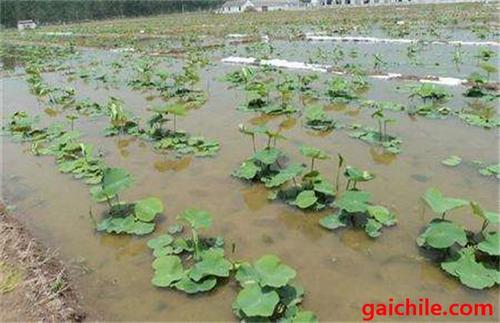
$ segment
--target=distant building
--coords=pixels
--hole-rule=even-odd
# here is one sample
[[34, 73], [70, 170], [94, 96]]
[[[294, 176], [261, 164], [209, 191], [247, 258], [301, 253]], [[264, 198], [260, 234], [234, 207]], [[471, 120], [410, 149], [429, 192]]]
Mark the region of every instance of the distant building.
[[226, 1], [218, 11], [220, 13], [235, 13], [242, 12], [250, 10], [254, 10], [254, 6], [252, 2], [249, 0], [234, 0], [232, 1]]
[[17, 22], [17, 29], [20, 31], [27, 29], [34, 29], [38, 26], [37, 25], [33, 20], [21, 20]]
[[287, 10], [292, 10], [328, 6], [347, 6], [396, 5], [400, 4], [404, 5], [409, 4], [438, 3], [478, 2], [489, 1], [487, 0], [238, 0], [234, 1], [226, 1], [221, 8], [216, 11], [222, 13], [237, 13], [247, 11], [264, 11]]
[[226, 1], [223, 5], [218, 11], [220, 13], [235, 13], [247, 11], [264, 11], [286, 10], [295, 9], [299, 8], [300, 4], [300, 0], [236, 0], [234, 1]]

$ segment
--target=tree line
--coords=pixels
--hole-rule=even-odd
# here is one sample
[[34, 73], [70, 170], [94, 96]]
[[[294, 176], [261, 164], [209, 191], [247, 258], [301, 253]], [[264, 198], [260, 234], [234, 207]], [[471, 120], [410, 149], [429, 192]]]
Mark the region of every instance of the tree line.
[[225, 1], [221, 0], [2, 0], [0, 3], [0, 24], [4, 27], [16, 27], [17, 21], [30, 19], [43, 24], [49, 24], [71, 22], [75, 22], [85, 20], [95, 20], [120, 17], [132, 17], [154, 15], [169, 13], [214, 9], [221, 5]]

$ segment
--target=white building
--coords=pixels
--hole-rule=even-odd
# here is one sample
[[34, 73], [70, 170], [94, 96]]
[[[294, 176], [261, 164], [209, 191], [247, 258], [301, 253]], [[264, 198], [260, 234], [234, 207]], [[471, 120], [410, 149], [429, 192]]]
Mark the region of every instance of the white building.
[[486, 0], [310, 0], [306, 1], [294, 0], [236, 0], [232, 1], [226, 1], [222, 7], [216, 12], [223, 13], [237, 13], [247, 11], [264, 11], [285, 10], [302, 9], [314, 7], [329, 6], [355, 6], [378, 5], [416, 4], [431, 3], [448, 3], [471, 2], [477, 2], [488, 1]]
[[300, 0], [234, 0], [225, 2], [222, 7], [217, 11], [220, 13], [235, 13], [247, 11], [264, 11], [287, 10], [296, 9], [300, 7]]
[[32, 20], [21, 20], [17, 22], [17, 29], [20, 31], [27, 29], [34, 29], [37, 27], [36, 23]]

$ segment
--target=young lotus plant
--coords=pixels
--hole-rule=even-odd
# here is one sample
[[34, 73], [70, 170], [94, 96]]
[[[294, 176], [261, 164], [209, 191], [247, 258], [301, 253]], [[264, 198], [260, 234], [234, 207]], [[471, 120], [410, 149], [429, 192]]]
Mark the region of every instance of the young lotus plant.
[[152, 249], [155, 259], [152, 264], [154, 271], [152, 282], [153, 286], [164, 288], [169, 287], [191, 294], [206, 292], [214, 288], [220, 280], [229, 277], [234, 265], [224, 256], [224, 241], [223, 237], [209, 238], [203, 238], [199, 236], [200, 230], [210, 228], [212, 224], [212, 215], [205, 211], [196, 209], [188, 209], [178, 216], [178, 219], [188, 224], [191, 228], [191, 238], [187, 238], [180, 235], [184, 227], [178, 224], [170, 227], [169, 232], [148, 241], [147, 246]]
[[343, 227], [349, 226], [363, 229], [369, 237], [376, 238], [381, 235], [381, 230], [384, 226], [388, 227], [397, 224], [396, 215], [382, 205], [374, 205], [370, 202], [371, 198], [371, 194], [365, 191], [351, 190], [345, 192], [336, 199], [334, 204], [337, 209], [335, 213], [323, 217], [319, 222], [321, 226], [329, 230], [334, 230]]
[[[500, 214], [493, 212], [484, 211], [477, 202], [469, 202], [465, 200], [444, 197], [438, 189], [430, 188], [425, 192], [423, 199], [440, 217], [432, 219], [425, 227], [423, 231], [416, 239], [416, 243], [424, 251], [436, 255], [442, 269], [451, 275], [458, 278], [463, 285], [473, 289], [481, 289], [488, 288], [500, 283], [500, 273], [499, 269], [500, 261], [500, 236], [498, 230], [498, 224], [500, 224]], [[473, 215], [483, 220], [480, 232], [469, 230], [451, 220], [445, 218], [447, 211], [470, 206]], [[492, 230], [488, 230], [490, 224], [496, 225]]]
[[336, 128], [340, 125], [331, 118], [327, 116], [322, 106], [314, 106], [306, 109], [306, 119], [305, 126], [314, 130], [323, 131], [327, 131]]
[[[238, 178], [249, 180], [259, 180], [265, 182], [271, 177], [279, 172], [282, 167], [279, 160], [287, 155], [276, 147], [277, 141], [279, 139], [285, 139], [285, 137], [280, 134], [280, 131], [274, 131], [264, 126], [260, 126], [253, 129], [240, 125], [239, 129], [241, 133], [251, 136], [254, 150], [253, 156], [244, 161], [239, 168], [234, 171], [232, 175]], [[263, 135], [267, 137], [265, 149], [257, 150], [255, 146], [255, 136], [258, 134]]]
[[[273, 188], [274, 192], [270, 196], [271, 199], [278, 198], [284, 201], [290, 205], [295, 206], [301, 209], [309, 209], [320, 210], [331, 204], [335, 195], [335, 190], [332, 184], [323, 178], [319, 171], [315, 170], [315, 160], [325, 160], [331, 158], [326, 153], [314, 147], [308, 146], [300, 146], [300, 153], [311, 160], [310, 168], [308, 172], [306, 166], [297, 164], [291, 164], [269, 179], [266, 183], [266, 187]], [[287, 185], [289, 180], [293, 180], [293, 186]], [[302, 176], [298, 182], [295, 177]]]
[[241, 287], [239, 292], [233, 305], [233, 309], [236, 315], [243, 321], [271, 321], [284, 322], [288, 321], [293, 322], [317, 322], [317, 318], [313, 312], [303, 310], [299, 307], [304, 297], [304, 290], [292, 280], [296, 277], [296, 271], [292, 268], [281, 262], [279, 258], [273, 255], [265, 255], [253, 263], [243, 262], [236, 265], [237, 269], [235, 277]]
[[109, 209], [104, 220], [97, 224], [97, 231], [104, 231], [108, 233], [144, 235], [150, 233], [154, 230], [155, 226], [154, 220], [159, 213], [163, 212], [163, 203], [158, 198], [152, 197], [145, 198], [131, 203], [121, 202], [117, 194], [131, 186], [133, 182], [132, 178], [126, 169], [116, 168], [108, 168], [104, 170], [101, 183], [91, 189], [91, 194], [94, 200], [98, 202], [107, 201]]

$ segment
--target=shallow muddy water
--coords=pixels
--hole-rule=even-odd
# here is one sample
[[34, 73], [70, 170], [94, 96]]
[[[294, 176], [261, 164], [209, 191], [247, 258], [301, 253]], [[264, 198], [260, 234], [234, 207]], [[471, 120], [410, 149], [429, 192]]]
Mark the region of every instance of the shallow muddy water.
[[[151, 143], [127, 136], [105, 138], [102, 133], [108, 118], [81, 118], [75, 122], [75, 128], [83, 133], [82, 141], [95, 144], [95, 149], [103, 152], [105, 161], [109, 166], [126, 168], [134, 177], [135, 185], [124, 192], [122, 198], [131, 200], [150, 195], [159, 197], [165, 203], [165, 210], [152, 236], [140, 238], [96, 233], [88, 211], [98, 216], [105, 208], [92, 202], [86, 185], [58, 172], [53, 157], [32, 157], [27, 145], [13, 142], [7, 137], [2, 137], [2, 198], [12, 205], [32, 232], [51, 247], [59, 249], [64, 259], [70, 262], [85, 305], [99, 313], [104, 320], [235, 321], [231, 306], [238, 289], [234, 282], [224, 284], [208, 294], [192, 297], [167, 289], [158, 289], [151, 285], [153, 256], [146, 246], [147, 240], [164, 232], [180, 212], [189, 207], [205, 209], [214, 215], [214, 226], [205, 234], [224, 235], [227, 247], [235, 243], [235, 253], [227, 252], [229, 258], [255, 260], [264, 254], [273, 253], [298, 271], [297, 281], [306, 289], [305, 307], [315, 312], [322, 321], [360, 320], [362, 303], [386, 302], [391, 297], [397, 299], [426, 297], [444, 305], [455, 303], [495, 303], [494, 319], [498, 319], [498, 287], [483, 291], [469, 290], [421, 255], [415, 241], [421, 229], [433, 216], [419, 199], [428, 187], [438, 187], [445, 195], [477, 201], [485, 210], [498, 210], [498, 180], [492, 177], [483, 177], [470, 165], [447, 169], [440, 161], [452, 154], [469, 161], [479, 159], [492, 164], [498, 162], [498, 132], [465, 125], [459, 119], [433, 120], [420, 117], [412, 118], [402, 112], [389, 113], [398, 120], [388, 131], [403, 139], [402, 154], [385, 156], [379, 149], [349, 137], [343, 129], [320, 135], [304, 128], [300, 116], [264, 118], [252, 113], [239, 112], [235, 109], [244, 99], [243, 91], [228, 88], [228, 84], [221, 81], [224, 74], [239, 68], [216, 63], [202, 74], [201, 84], [209, 90], [209, 101], [200, 109], [191, 111], [187, 117], [178, 120], [177, 127], [221, 142], [221, 150], [215, 158], [175, 157], [154, 153]], [[342, 152], [348, 164], [376, 173], [376, 180], [359, 186], [373, 193], [374, 202], [386, 205], [398, 215], [398, 225], [385, 230], [377, 240], [369, 239], [364, 232], [348, 229], [330, 232], [317, 225], [321, 214], [299, 211], [279, 202], [268, 202], [264, 185], [249, 185], [231, 177], [230, 172], [252, 153], [251, 140], [238, 133], [238, 123], [256, 123], [263, 120], [276, 128], [280, 123], [287, 141], [278, 144], [293, 160], [307, 162], [298, 152], [299, 144], [311, 144], [335, 156]], [[149, 113], [146, 109], [161, 103], [159, 99], [147, 100], [148, 94], [121, 86], [107, 90], [81, 81], [73, 81], [78, 97], [87, 97], [104, 104], [110, 95], [121, 98], [129, 109], [144, 120]], [[41, 125], [64, 119], [64, 115], [48, 116], [20, 77], [3, 78], [4, 107], [2, 120], [18, 109], [42, 115]], [[406, 95], [395, 89], [404, 82], [370, 80], [370, 90], [363, 95], [369, 99], [407, 103]], [[368, 110], [359, 110], [353, 104], [328, 106], [329, 115], [343, 122], [354, 122], [375, 126]], [[466, 211], [457, 211], [452, 215], [458, 222], [477, 231], [481, 222]], [[318, 161], [318, 169], [332, 181], [337, 161]], [[459, 110], [465, 104], [460, 87], [450, 88], [454, 96], [448, 105]], [[50, 84], [66, 84], [66, 78], [55, 72], [43, 75]]]

